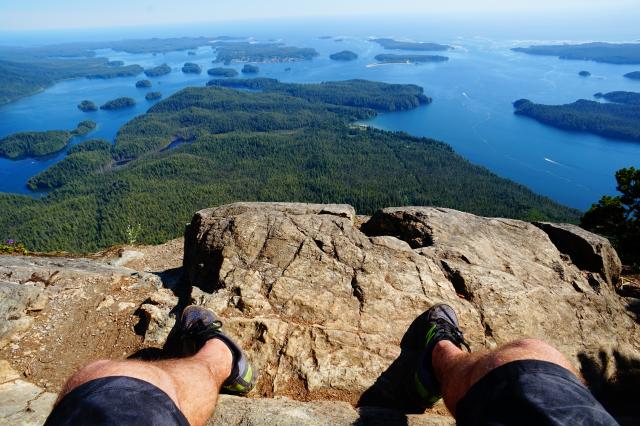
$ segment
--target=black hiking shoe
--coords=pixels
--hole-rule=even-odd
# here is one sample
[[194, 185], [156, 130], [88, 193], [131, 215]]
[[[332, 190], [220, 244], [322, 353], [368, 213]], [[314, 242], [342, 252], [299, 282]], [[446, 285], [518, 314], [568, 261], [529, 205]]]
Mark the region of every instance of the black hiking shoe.
[[445, 304], [437, 304], [430, 308], [426, 313], [426, 319], [427, 325], [424, 340], [424, 348], [420, 356], [415, 376], [415, 387], [421, 403], [427, 408], [432, 407], [441, 397], [441, 392], [440, 385], [436, 378], [432, 364], [432, 353], [433, 349], [438, 342], [444, 340], [449, 340], [461, 349], [463, 345], [470, 353], [470, 347], [464, 339], [463, 334], [458, 327], [458, 322], [457, 317], [453, 308]]
[[222, 391], [229, 394], [244, 395], [251, 391], [255, 384], [257, 376], [246, 356], [237, 344], [230, 338], [222, 332], [222, 323], [213, 312], [202, 306], [191, 305], [185, 308], [180, 319], [180, 332], [184, 357], [194, 354], [203, 347], [209, 339], [220, 339], [230, 350], [233, 355], [231, 375], [223, 382]]

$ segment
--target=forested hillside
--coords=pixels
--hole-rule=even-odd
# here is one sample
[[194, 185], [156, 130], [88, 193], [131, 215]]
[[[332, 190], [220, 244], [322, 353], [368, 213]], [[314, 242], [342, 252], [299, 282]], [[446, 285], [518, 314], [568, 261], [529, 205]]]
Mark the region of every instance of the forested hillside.
[[610, 103], [603, 103], [582, 99], [570, 104], [560, 105], [547, 105], [537, 104], [525, 99], [518, 100], [514, 104], [516, 114], [531, 117], [542, 123], [566, 130], [577, 131], [585, 131], [607, 137], [640, 142], [640, 94], [631, 92], [611, 92], [604, 94], [598, 93], [595, 97], [607, 99]]
[[[155, 105], [148, 113], [131, 121], [120, 130], [114, 147], [99, 141], [90, 141], [73, 148], [67, 159], [32, 179], [32, 187], [56, 189], [42, 199], [0, 194], [0, 235], [24, 241], [29, 249], [46, 250], [90, 251], [128, 241], [132, 229], [141, 229], [138, 242], [156, 243], [181, 235], [185, 224], [198, 209], [240, 200], [350, 203], [361, 213], [371, 213], [379, 208], [394, 205], [435, 205], [455, 208], [490, 216], [577, 221], [578, 213], [470, 163], [455, 154], [448, 145], [428, 139], [367, 128], [351, 123], [383, 111], [420, 105], [427, 100], [419, 87], [358, 81], [308, 85], [291, 85], [261, 80], [252, 84], [262, 84], [264, 92], [259, 93], [233, 90], [220, 87], [188, 88]], [[322, 101], [312, 100], [314, 92]]]

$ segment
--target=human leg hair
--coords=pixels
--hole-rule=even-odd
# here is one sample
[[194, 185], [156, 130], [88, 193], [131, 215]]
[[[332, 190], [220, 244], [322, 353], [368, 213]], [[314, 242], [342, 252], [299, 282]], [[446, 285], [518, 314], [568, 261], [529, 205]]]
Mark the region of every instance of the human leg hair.
[[186, 417], [190, 424], [195, 426], [204, 425], [213, 413], [221, 386], [231, 373], [232, 365], [232, 355], [226, 344], [218, 339], [211, 339], [194, 355], [187, 358], [153, 362], [126, 360], [119, 361], [103, 360], [94, 362], [81, 369], [68, 380], [59, 396], [59, 400], [78, 386], [93, 380], [106, 377], [123, 376], [142, 380], [152, 384], [166, 393]]
[[468, 353], [463, 351], [451, 342], [447, 340], [443, 340], [437, 343], [433, 350], [432, 357], [432, 364], [437, 379], [440, 384], [443, 398], [448, 409], [455, 416], [455, 410], [458, 403], [472, 386], [491, 371], [507, 363], [520, 360], [537, 360], [550, 362], [560, 366], [577, 375], [569, 361], [557, 350], [550, 345], [540, 340], [532, 339], [523, 339], [505, 345], [495, 350], [484, 353]]

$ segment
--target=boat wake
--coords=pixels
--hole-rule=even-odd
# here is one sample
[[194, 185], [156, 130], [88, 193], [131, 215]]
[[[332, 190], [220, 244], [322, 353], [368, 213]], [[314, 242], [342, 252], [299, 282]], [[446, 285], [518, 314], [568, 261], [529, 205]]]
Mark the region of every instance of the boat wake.
[[560, 166], [569, 168], [569, 166], [562, 163], [558, 162], [546, 157], [544, 157], [544, 161], [548, 162], [552, 164]]

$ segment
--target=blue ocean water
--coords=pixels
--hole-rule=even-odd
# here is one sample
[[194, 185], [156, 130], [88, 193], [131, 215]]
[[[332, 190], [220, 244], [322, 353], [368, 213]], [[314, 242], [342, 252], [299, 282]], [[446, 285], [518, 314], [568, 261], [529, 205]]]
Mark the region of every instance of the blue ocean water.
[[[413, 28], [410, 34], [399, 29], [359, 26], [347, 30], [333, 26], [290, 30], [258, 29], [254, 26], [199, 29], [199, 34], [215, 35], [220, 34], [255, 36], [261, 40], [279, 40], [291, 45], [316, 48], [321, 55], [310, 62], [260, 64], [260, 76], [276, 78], [286, 82], [315, 82], [360, 78], [396, 83], [412, 83], [422, 86], [434, 100], [432, 104], [407, 112], [382, 114], [369, 121], [369, 125], [391, 130], [400, 130], [445, 141], [471, 162], [485, 166], [497, 174], [523, 184], [535, 191], [570, 206], [585, 210], [602, 195], [615, 192], [614, 171], [622, 167], [640, 166], [640, 144], [603, 138], [589, 134], [564, 132], [513, 114], [512, 102], [523, 97], [535, 102], [552, 104], [572, 102], [580, 98], [592, 99], [594, 93], [616, 90], [640, 91], [640, 82], [624, 79], [623, 75], [640, 67], [600, 64], [583, 61], [566, 61], [551, 57], [531, 56], [510, 51], [511, 47], [540, 43], [544, 40], [517, 40], [512, 37], [488, 37], [444, 31], [438, 34], [432, 29]], [[143, 99], [147, 90], [134, 88], [135, 83], [141, 76], [106, 80], [72, 80], [61, 82], [41, 93], [0, 107], [0, 137], [19, 131], [61, 129], [73, 129], [80, 120], [91, 119], [99, 123], [95, 132], [74, 142], [97, 137], [113, 141], [120, 127], [135, 116], [144, 113], [153, 103]], [[98, 51], [98, 55], [145, 67], [167, 63], [174, 69], [170, 75], [152, 79], [154, 90], [160, 91], [166, 97], [187, 86], [203, 86], [210, 79], [205, 70], [213, 67], [214, 51], [207, 46], [197, 49], [195, 57], [182, 52], [153, 55], [134, 55], [108, 50]], [[375, 66], [373, 57], [385, 50], [367, 39], [371, 36], [409, 37], [415, 40], [440, 42], [455, 46], [447, 63], [412, 65], [399, 64]], [[29, 194], [25, 184], [29, 178], [65, 157], [65, 151], [45, 159], [0, 160], [0, 191]], [[75, 106], [85, 98], [99, 104], [119, 96], [132, 96], [138, 103], [133, 108], [116, 111], [81, 112]], [[329, 60], [328, 55], [344, 49], [354, 50], [359, 56], [358, 60], [346, 63]], [[180, 69], [186, 61], [199, 63], [204, 71], [201, 75], [183, 74]], [[580, 70], [588, 70], [593, 74], [589, 79], [577, 76]], [[171, 33], [153, 34], [158, 36], [175, 35], [176, 28]], [[334, 35], [332, 39], [319, 39], [320, 35]], [[122, 38], [112, 34], [105, 39]], [[232, 64], [238, 71], [243, 64]]]

